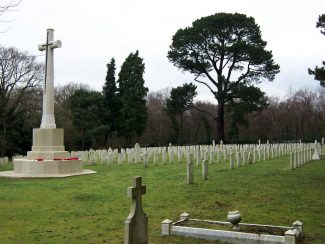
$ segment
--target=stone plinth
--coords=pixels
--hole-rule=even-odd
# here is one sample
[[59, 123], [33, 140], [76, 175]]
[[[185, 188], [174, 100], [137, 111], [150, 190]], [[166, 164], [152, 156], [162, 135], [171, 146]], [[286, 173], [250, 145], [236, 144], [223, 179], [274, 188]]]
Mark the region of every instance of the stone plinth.
[[82, 160], [75, 158], [71, 159], [63, 144], [64, 140], [64, 136], [63, 129], [41, 129], [33, 129], [33, 142], [32, 151], [27, 152], [27, 158], [18, 159], [14, 159], [14, 170], [12, 171], [0, 172], [0, 177], [19, 178], [41, 178], [64, 177], [79, 175], [97, 173], [91, 170], [83, 170], [82, 165], [83, 165]]
[[79, 173], [83, 171], [82, 166], [82, 161], [80, 160], [48, 160], [40, 161], [20, 159], [16, 159], [15, 161], [14, 159], [14, 173], [17, 174], [68, 174]]
[[33, 130], [33, 142], [32, 151], [27, 152], [27, 160], [31, 160], [39, 158], [47, 159], [60, 158], [64, 158], [68, 157], [68, 153], [65, 149], [64, 144], [64, 133], [63, 129], [42, 129], [38, 128]]

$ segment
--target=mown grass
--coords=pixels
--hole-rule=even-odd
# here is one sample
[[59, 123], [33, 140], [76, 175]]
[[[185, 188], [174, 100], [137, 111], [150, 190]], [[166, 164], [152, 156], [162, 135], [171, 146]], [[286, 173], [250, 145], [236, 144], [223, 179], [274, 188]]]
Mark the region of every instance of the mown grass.
[[[148, 168], [144, 168], [142, 164], [106, 166], [101, 164], [84, 167], [97, 171], [99, 174], [73, 177], [61, 179], [10, 179], [0, 178], [0, 243], [123, 243], [124, 233], [124, 222], [130, 210], [131, 199], [127, 197], [127, 187], [132, 186], [132, 176], [143, 176], [143, 182], [147, 187], [147, 194], [143, 197], [144, 209], [149, 218], [149, 243], [211, 243], [206, 241], [186, 238], [161, 236], [161, 221], [167, 218], [177, 220], [182, 212], [189, 212], [193, 218], [217, 220], [226, 220], [227, 212], [233, 210], [239, 210], [242, 215], [242, 222], [250, 223], [269, 224], [290, 226], [297, 219], [304, 223], [305, 243], [325, 243], [325, 160], [310, 162], [298, 169], [290, 171], [288, 156], [276, 159], [230, 170], [228, 170], [228, 164], [209, 164], [209, 178], [206, 182], [201, 179], [201, 167], [195, 167], [194, 178], [195, 184], [186, 186], [186, 175], [185, 162], [154, 166], [150, 164]], [[9, 170], [9, 166], [1, 166], [0, 171]]]

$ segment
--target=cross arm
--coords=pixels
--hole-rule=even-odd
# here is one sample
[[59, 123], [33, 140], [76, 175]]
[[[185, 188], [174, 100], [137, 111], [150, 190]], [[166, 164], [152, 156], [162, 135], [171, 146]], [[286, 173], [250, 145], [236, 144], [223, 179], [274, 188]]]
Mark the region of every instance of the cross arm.
[[39, 51], [43, 51], [47, 49], [46, 48], [47, 46], [52, 49], [56, 48], [60, 48], [62, 46], [62, 42], [59, 40], [55, 41], [53, 41], [48, 44], [40, 44], [38, 45], [38, 49]]

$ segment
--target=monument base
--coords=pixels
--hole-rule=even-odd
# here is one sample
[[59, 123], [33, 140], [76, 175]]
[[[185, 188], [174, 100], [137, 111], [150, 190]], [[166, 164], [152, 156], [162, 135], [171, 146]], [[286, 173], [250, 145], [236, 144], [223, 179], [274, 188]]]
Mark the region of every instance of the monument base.
[[17, 178], [47, 178], [64, 177], [96, 173], [95, 171], [89, 170], [83, 170], [82, 160], [75, 158], [69, 158], [69, 152], [66, 151], [63, 143], [64, 139], [64, 133], [63, 129], [56, 129], [58, 128], [48, 129], [38, 128], [33, 130], [33, 142], [32, 151], [27, 152], [27, 158], [19, 159], [15, 159], [13, 163], [14, 165], [14, 170], [12, 171], [0, 172], [0, 177]]
[[0, 172], [0, 177], [17, 178], [56, 178], [88, 174], [93, 174], [97, 172], [90, 170], [82, 170], [82, 160], [45, 160], [41, 161], [24, 159], [14, 159], [14, 171], [10, 171]]
[[40, 161], [24, 159], [15, 159], [14, 162], [14, 173], [19, 174], [66, 174], [82, 172], [82, 161], [80, 160], [44, 160]]
[[65, 151], [64, 142], [64, 133], [63, 129], [57, 129], [59, 128], [51, 129], [43, 129], [37, 128], [33, 130], [33, 142], [32, 151], [27, 152], [27, 159], [30, 160], [44, 158], [42, 159], [65, 158], [69, 157], [67, 151]]

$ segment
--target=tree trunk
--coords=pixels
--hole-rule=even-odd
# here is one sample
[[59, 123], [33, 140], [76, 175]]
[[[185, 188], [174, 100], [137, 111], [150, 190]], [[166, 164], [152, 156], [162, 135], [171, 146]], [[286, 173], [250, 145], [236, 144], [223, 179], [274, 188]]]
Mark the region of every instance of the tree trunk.
[[82, 131], [81, 136], [81, 150], [84, 151], [85, 150], [84, 141], [84, 131]]
[[2, 129], [2, 133], [0, 135], [0, 145], [1, 147], [0, 152], [0, 156], [3, 158], [6, 152], [7, 141], [6, 140], [6, 116], [3, 112], [2, 124], [3, 128]]
[[217, 140], [220, 142], [221, 139], [224, 143], [224, 104], [219, 102], [217, 110], [217, 116], [216, 120], [217, 124]]

